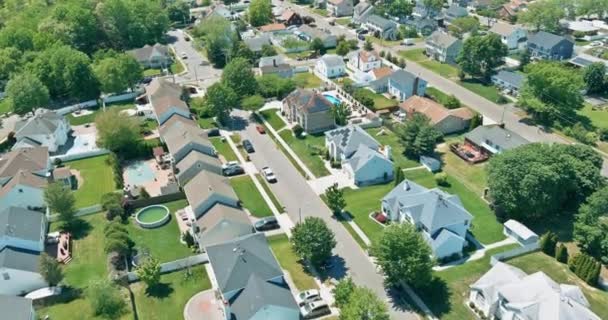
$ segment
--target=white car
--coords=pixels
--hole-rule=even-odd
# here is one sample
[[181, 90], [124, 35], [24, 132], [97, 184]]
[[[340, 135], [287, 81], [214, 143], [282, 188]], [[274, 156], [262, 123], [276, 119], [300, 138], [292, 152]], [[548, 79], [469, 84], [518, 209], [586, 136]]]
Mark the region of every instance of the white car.
[[300, 308], [300, 313], [304, 319], [309, 319], [318, 317], [332, 313], [328, 304], [321, 300], [311, 302], [307, 303]]
[[299, 306], [301, 307], [307, 303], [321, 299], [319, 290], [313, 289], [309, 290], [308, 290], [300, 292], [295, 298], [298, 305]]
[[182, 52], [180, 56], [181, 56], [182, 59], [187, 59], [188, 57], [188, 55], [184, 52]]
[[265, 178], [268, 182], [275, 182], [277, 181], [276, 177], [274, 173], [268, 166], [262, 168], [262, 173]]
[[601, 46], [604, 44], [600, 41], [593, 41], [595, 42], [591, 42], [590, 45], [590, 46], [595, 47]]
[[222, 169], [224, 169], [232, 167], [240, 166], [240, 163], [237, 161], [230, 161], [226, 163], [225, 162], [222, 166]]

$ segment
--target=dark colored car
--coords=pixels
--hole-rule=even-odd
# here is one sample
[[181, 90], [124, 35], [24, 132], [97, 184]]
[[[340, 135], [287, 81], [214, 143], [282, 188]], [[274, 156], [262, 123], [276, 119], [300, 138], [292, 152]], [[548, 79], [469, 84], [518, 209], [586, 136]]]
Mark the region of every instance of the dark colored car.
[[264, 231], [273, 230], [279, 228], [280, 226], [277, 220], [274, 216], [270, 217], [263, 218], [257, 221], [254, 225], [255, 229], [258, 231]]
[[243, 140], [242, 143], [243, 148], [245, 149], [247, 153], [251, 153], [255, 152], [255, 150], [252, 143], [248, 140]]
[[239, 175], [245, 173], [244, 169], [240, 166], [236, 165], [238, 166], [232, 166], [225, 168], [222, 169], [223, 175], [226, 176], [230, 176]]
[[357, 37], [359, 40], [364, 41], [365, 41], [365, 36], [363, 34], [359, 34]]
[[210, 137], [216, 137], [220, 135], [220, 132], [218, 128], [211, 128], [207, 130], [207, 136]]
[[152, 83], [150, 82], [154, 79], [151, 77], [144, 77], [141, 81], [141, 83], [147, 84]]

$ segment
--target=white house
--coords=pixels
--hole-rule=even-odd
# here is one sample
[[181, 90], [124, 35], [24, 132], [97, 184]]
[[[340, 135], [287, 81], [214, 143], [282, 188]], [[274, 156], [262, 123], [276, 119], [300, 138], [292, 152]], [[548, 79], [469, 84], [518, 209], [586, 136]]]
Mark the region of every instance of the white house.
[[519, 319], [534, 320], [556, 319], [565, 320], [599, 320], [600, 318], [589, 309], [590, 305], [584, 294], [578, 286], [565, 284], [558, 284], [541, 271], [528, 275], [518, 268], [499, 262], [470, 287], [469, 300], [487, 319], [521, 320]]
[[345, 73], [345, 64], [343, 60], [340, 56], [332, 54], [327, 54], [318, 59], [315, 65], [315, 72], [323, 77], [328, 78], [333, 78], [343, 76]]
[[228, 179], [222, 176], [204, 170], [200, 172], [185, 185], [184, 190], [185, 194], [194, 214], [197, 219], [206, 213], [210, 208], [219, 203], [236, 208], [239, 207], [239, 200]]
[[17, 296], [4, 295], [0, 295], [0, 309], [2, 313], [3, 317], [6, 317], [6, 319], [17, 320], [34, 320], [38, 319], [35, 312], [32, 301], [31, 299]]
[[14, 149], [36, 146], [42, 146], [47, 147], [49, 152], [56, 152], [58, 148], [66, 143], [68, 139], [68, 135], [71, 128], [68, 121], [65, 117], [54, 112], [46, 112], [36, 115], [29, 119], [21, 121], [15, 124], [15, 135], [16, 143], [13, 148]]
[[329, 157], [337, 161], [342, 161], [352, 156], [362, 144], [367, 146], [374, 150], [378, 150], [380, 148], [380, 144], [372, 136], [359, 126], [355, 125], [350, 125], [325, 132], [325, 146], [329, 153]]
[[496, 34], [501, 37], [501, 42], [506, 45], [509, 50], [515, 50], [524, 49], [527, 38], [527, 32], [522, 26], [518, 25], [513, 25], [506, 23], [500, 22], [496, 22], [488, 32]]
[[18, 207], [30, 209], [40, 209], [46, 207], [44, 199], [44, 190], [48, 183], [47, 179], [39, 176], [27, 171], [20, 170], [6, 183], [0, 188], [0, 211], [10, 207]]
[[392, 222], [409, 223], [416, 227], [430, 246], [435, 257], [439, 259], [451, 258], [457, 256], [461, 256], [466, 243], [466, 234], [471, 224], [472, 216], [464, 207], [459, 197], [448, 193], [438, 188], [428, 189], [409, 180], [404, 180], [383, 198], [381, 204], [382, 213]]
[[0, 294], [11, 295], [21, 295], [48, 286], [39, 271], [39, 252], [20, 249], [16, 249], [11, 247], [6, 247], [0, 251]]
[[391, 95], [396, 97], [399, 101], [403, 101], [414, 95], [424, 96], [426, 90], [427, 82], [419, 77], [412, 74], [412, 73], [402, 70], [398, 70], [393, 73], [387, 77], [388, 79], [387, 87], [388, 91]]
[[382, 63], [380, 56], [374, 51], [368, 51], [363, 50], [351, 52], [347, 57], [349, 58], [347, 65], [351, 70], [365, 72], [381, 67]]
[[9, 247], [27, 250], [40, 252], [44, 250], [44, 245], [47, 226], [47, 221], [44, 213], [33, 211], [17, 207], [10, 207], [0, 211], [0, 241], [0, 250]]
[[388, 182], [393, 179], [394, 173], [394, 167], [393, 163], [386, 155], [363, 144], [360, 144], [358, 148], [350, 158], [343, 162], [343, 167], [345, 171], [357, 186], [362, 186]]

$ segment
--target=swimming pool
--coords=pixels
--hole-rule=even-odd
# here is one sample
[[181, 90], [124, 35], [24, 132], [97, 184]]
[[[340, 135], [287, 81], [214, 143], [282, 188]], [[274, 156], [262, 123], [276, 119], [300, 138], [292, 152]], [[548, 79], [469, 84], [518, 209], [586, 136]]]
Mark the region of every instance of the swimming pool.
[[323, 94], [323, 96], [329, 100], [332, 104], [337, 105], [341, 103], [341, 101], [337, 98], [334, 96], [330, 94]]
[[143, 161], [139, 161], [129, 165], [124, 169], [125, 171], [127, 183], [131, 185], [141, 185], [149, 182], [154, 180], [155, 176], [153, 171], [149, 164]]

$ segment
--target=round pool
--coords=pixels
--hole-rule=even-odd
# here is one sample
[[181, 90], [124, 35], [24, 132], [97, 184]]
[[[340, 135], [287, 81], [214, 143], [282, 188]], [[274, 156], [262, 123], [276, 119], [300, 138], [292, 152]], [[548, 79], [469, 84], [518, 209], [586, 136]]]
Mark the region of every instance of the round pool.
[[152, 205], [141, 209], [136, 215], [135, 218], [137, 222], [141, 227], [146, 228], [156, 228], [161, 226], [170, 220], [170, 213], [167, 207], [160, 205]]

